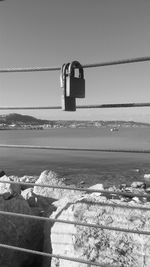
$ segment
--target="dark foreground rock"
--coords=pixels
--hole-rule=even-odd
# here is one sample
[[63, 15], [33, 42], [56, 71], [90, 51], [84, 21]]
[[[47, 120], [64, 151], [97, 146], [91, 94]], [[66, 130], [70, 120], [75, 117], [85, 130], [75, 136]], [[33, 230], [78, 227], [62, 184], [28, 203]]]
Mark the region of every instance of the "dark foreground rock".
[[4, 176], [5, 174], [6, 173], [2, 170], [1, 172], [0, 170], [0, 177]]
[[[4, 215], [0, 215], [0, 243], [25, 248], [36, 250], [43, 250], [42, 243], [43, 245], [43, 223], [39, 221], [18, 217]], [[35, 264], [42, 261], [42, 259], [39, 255], [38, 257], [33, 254], [25, 253], [0, 247], [0, 267], [9, 267], [13, 266], [18, 267], [30, 267], [37, 266], [33, 264]], [[33, 213], [31, 209], [28, 204], [21, 196], [12, 198], [6, 201], [1, 195], [0, 200], [0, 211], [7, 211], [32, 215]], [[41, 265], [36, 265], [39, 266]]]

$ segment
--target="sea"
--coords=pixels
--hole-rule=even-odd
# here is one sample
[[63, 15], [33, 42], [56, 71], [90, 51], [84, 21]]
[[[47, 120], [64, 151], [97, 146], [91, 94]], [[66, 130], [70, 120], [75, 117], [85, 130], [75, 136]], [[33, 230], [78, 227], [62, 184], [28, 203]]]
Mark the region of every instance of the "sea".
[[[52, 170], [58, 172], [59, 175], [66, 178], [66, 183], [70, 184], [89, 186], [98, 183], [103, 183], [105, 187], [109, 186], [118, 185], [123, 183], [130, 184], [134, 181], [142, 181], [145, 173], [150, 173], [150, 153], [136, 153], [114, 152], [86, 151], [69, 151], [36, 149], [8, 148], [0, 148], [0, 170], [4, 170], [7, 175], [15, 175], [19, 177], [26, 175], [29, 176], [39, 176], [42, 171], [47, 170]], [[150, 127], [133, 127], [126, 128], [120, 127], [118, 131], [110, 131], [110, 127], [104, 128], [54, 128], [43, 130], [0, 130], [0, 144], [15, 145], [28, 145], [43, 146], [62, 147], [79, 148], [102, 149], [118, 149], [141, 150], [150, 150]]]

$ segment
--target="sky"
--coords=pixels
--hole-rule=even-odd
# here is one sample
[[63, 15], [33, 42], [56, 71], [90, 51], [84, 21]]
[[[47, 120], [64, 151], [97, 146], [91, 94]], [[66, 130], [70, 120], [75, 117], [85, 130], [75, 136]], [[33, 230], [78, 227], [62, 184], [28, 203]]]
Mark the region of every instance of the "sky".
[[[6, 68], [31, 67], [60, 67], [65, 63], [77, 60], [82, 64], [86, 64], [137, 57], [150, 56], [150, 0], [45, 0], [5, 0], [0, 3], [0, 69]], [[86, 83], [86, 99], [76, 100], [79, 105], [96, 104], [138, 102], [150, 102], [150, 77], [149, 72], [150, 66], [150, 62], [137, 63], [99, 68], [83, 69]], [[52, 72], [10, 73], [0, 73], [0, 106], [48, 106], [61, 105], [61, 99], [62, 91], [59, 80], [60, 72], [58, 71]], [[150, 122], [150, 108], [126, 108], [120, 109], [77, 110], [76, 112], [65, 112], [60, 110], [14, 111], [23, 114], [27, 114], [45, 119], [72, 119], [79, 120], [83, 119], [98, 120], [115, 120], [113, 119], [143, 121]], [[9, 113], [11, 111], [0, 111], [0, 114]]]

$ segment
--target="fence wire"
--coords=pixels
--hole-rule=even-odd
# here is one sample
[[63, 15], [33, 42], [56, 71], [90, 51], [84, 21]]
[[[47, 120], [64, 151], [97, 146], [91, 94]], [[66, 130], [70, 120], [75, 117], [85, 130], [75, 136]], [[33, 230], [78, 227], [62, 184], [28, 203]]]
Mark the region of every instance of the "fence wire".
[[12, 181], [4, 181], [0, 180], [0, 183], [4, 183], [22, 185], [27, 185], [31, 187], [35, 186], [38, 187], [44, 187], [48, 188], [59, 189], [73, 191], [79, 191], [89, 193], [101, 193], [102, 195], [105, 194], [109, 196], [109, 195], [113, 195], [127, 197], [131, 198], [134, 197], [150, 198], [150, 194], [145, 193], [145, 194], [136, 193], [128, 192], [117, 191], [107, 190], [102, 190], [86, 188], [85, 187], [83, 188], [78, 187], [60, 186], [46, 184], [36, 183], [16, 182]]
[[149, 154], [150, 152], [150, 150], [148, 149], [138, 149], [140, 150], [132, 149], [105, 149], [97, 148], [99, 149], [93, 148], [95, 149], [89, 148], [84, 148], [66, 147], [59, 147], [43, 146], [25, 145], [14, 145], [0, 144], [0, 148], [9, 148], [14, 149], [12, 148], [23, 149], [31, 149], [46, 150], [63, 151], [70, 151], [87, 152], [98, 152], [121, 153], [138, 153]]
[[70, 257], [59, 255], [47, 253], [33, 250], [30, 250], [28, 249], [15, 246], [9, 245], [4, 244], [0, 243], [0, 247], [9, 249], [16, 250], [22, 252], [30, 253], [32, 254], [44, 256], [50, 258], [56, 258], [65, 260], [75, 262], [84, 263], [82, 264], [87, 264], [89, 266], [93, 266], [110, 267], [120, 267], [117, 265], [107, 265], [96, 262], [87, 261], [82, 259]]
[[47, 221], [54, 223], [60, 223], [76, 225], [86, 227], [94, 228], [104, 230], [108, 230], [122, 232], [135, 234], [148, 235], [148, 236], [150, 235], [150, 231], [143, 231], [136, 229], [138, 230], [123, 228], [119, 227], [115, 227], [107, 226], [99, 224], [86, 223], [78, 221], [71, 221], [60, 219], [47, 218], [45, 217], [35, 216], [23, 214], [10, 212], [2, 211], [0, 211], [1, 216], [2, 215], [9, 216], [21, 217], [24, 218], [40, 220]]
[[[101, 62], [96, 63], [84, 64], [81, 66], [84, 68], [92, 68], [101, 67], [117, 65], [133, 63], [143, 62], [147, 62], [150, 61], [150, 56], [147, 56], [143, 57], [139, 57], [126, 59], [114, 60], [115, 61]], [[60, 71], [61, 69], [61, 67], [41, 67], [38, 66], [34, 67], [30, 67], [22, 68], [24, 67], [18, 68], [13, 67], [9, 68], [6, 68], [0, 69], [0, 73], [4, 73], [21, 72], [32, 72], [55, 71]]]
[[[104, 104], [100, 104], [90, 105], [92, 104], [86, 105], [77, 105], [76, 108], [79, 109], [94, 109], [117, 108], [127, 108], [144, 107], [150, 107], [150, 103], [148, 102], [144, 103], [120, 103]], [[19, 106], [0, 106], [0, 110], [59, 110], [63, 108], [60, 106], [25, 106], [27, 107]]]

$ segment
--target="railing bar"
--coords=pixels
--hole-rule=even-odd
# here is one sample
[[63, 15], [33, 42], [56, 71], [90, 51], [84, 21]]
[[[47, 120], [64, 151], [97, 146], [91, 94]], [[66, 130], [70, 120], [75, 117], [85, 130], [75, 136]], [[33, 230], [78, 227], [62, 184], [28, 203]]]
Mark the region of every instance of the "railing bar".
[[93, 152], [101, 152], [124, 153], [144, 153], [149, 154], [150, 152], [150, 150], [139, 150], [117, 149], [101, 149], [83, 148], [65, 147], [57, 147], [43, 146], [25, 145], [12, 145], [0, 144], [0, 148], [9, 148], [26, 149], [39, 149], [48, 150], [65, 151], [70, 151]]
[[[109, 206], [110, 207], [119, 208], [130, 209], [134, 209], [146, 211], [150, 211], [150, 208], [146, 207], [142, 207], [136, 206], [135, 205], [131, 206], [121, 204], [113, 203], [106, 203], [99, 201], [101, 202], [88, 201], [83, 199], [82, 201], [81, 199], [81, 203], [83, 203], [93, 205]], [[80, 204], [80, 201], [79, 202]]]
[[118, 192], [113, 191], [103, 190], [94, 189], [86, 188], [71, 187], [65, 186], [59, 186], [46, 184], [34, 183], [18, 182], [9, 181], [5, 181], [0, 179], [0, 183], [16, 184], [21, 185], [28, 185], [32, 187], [33, 186], [45, 187], [50, 188], [63, 189], [77, 191], [86, 191], [88, 193], [99, 193], [113, 195], [120, 195], [128, 197], [136, 197], [134, 196], [148, 198], [150, 197], [150, 194], [144, 194], [134, 193], [120, 192], [116, 191]]
[[[120, 103], [116, 104], [100, 104], [90, 105], [92, 104], [86, 105], [79, 105], [75, 108], [80, 109], [91, 109], [111, 108], [126, 108], [143, 107], [150, 107], [150, 103]], [[37, 106], [33, 107], [34, 106], [25, 107], [13, 106], [8, 107], [6, 106], [2, 107], [1, 105], [0, 110], [41, 110], [41, 109], [45, 110], [50, 109], [48, 110], [55, 109], [60, 109], [63, 107], [59, 106]]]
[[3, 106], [5, 107], [0, 107], [0, 110], [40, 110], [43, 109], [43, 110], [47, 109], [45, 110], [50, 109], [48, 110], [55, 109], [62, 109], [62, 107], [60, 106], [41, 106], [35, 107], [37, 106], [33, 107], [34, 106], [30, 107], [31, 106], [27, 107], [23, 107], [15, 106], [17, 107], [13, 106], [14, 107], [10, 106], [11, 107]]
[[105, 62], [97, 63], [90, 64], [86, 64], [82, 65], [84, 69], [85, 68], [101, 67], [108, 66], [117, 65], [124, 64], [135, 63], [139, 62], [143, 62], [150, 61], [150, 57], [148, 56], [144, 57], [141, 57], [126, 59], [117, 60]]
[[47, 257], [51, 257], [65, 260], [76, 262], [92, 265], [104, 267], [120, 267], [116, 265], [111, 265], [111, 266], [109, 265], [101, 264], [97, 262], [93, 262], [80, 259], [76, 258], [70, 257], [59, 255], [47, 253], [33, 250], [25, 249], [27, 248], [22, 248], [15, 246], [3, 244], [0, 243], [0, 247], [6, 248], [14, 250], [17, 250], [21, 252], [25, 252], [29, 253], [43, 256]]
[[120, 103], [116, 104], [105, 104], [85, 105], [84, 106], [82, 105], [77, 106], [76, 108], [81, 109], [87, 108], [88, 109], [93, 108], [91, 109], [95, 108], [99, 109], [100, 108], [127, 108], [142, 107], [149, 107], [150, 105], [150, 103]]
[[109, 230], [122, 232], [131, 233], [146, 235], [150, 235], [150, 232], [148, 231], [144, 231], [132, 230], [124, 228], [112, 227], [101, 225], [97, 225], [88, 223], [84, 223], [75, 221], [71, 221], [59, 219], [48, 218], [44, 217], [29, 215], [17, 213], [2, 211], [0, 211], [1, 216], [2, 215], [11, 216], [27, 218], [32, 219], [42, 220], [44, 221], [55, 222], [69, 224], [77, 225], [87, 227], [91, 227], [93, 228]]
[[[146, 57], [141, 57], [125, 59], [111, 61], [105, 62], [96, 63], [88, 64], [83, 64], [82, 67], [85, 68], [101, 67], [108, 66], [124, 64], [135, 63], [139, 62], [143, 62], [150, 61], [150, 56], [144, 56]], [[11, 67], [13, 68], [6, 68], [0, 69], [0, 73], [20, 72], [29, 72], [46, 71], [60, 71], [61, 69], [61, 67], [35, 67], [17, 68]]]
[[61, 67], [35, 67], [19, 68], [12, 68], [14, 67], [10, 68], [0, 69], [0, 73], [7, 73], [22, 72], [40, 72], [38, 71], [42, 72], [45, 71], [43, 72], [48, 71], [60, 71], [61, 69]]

